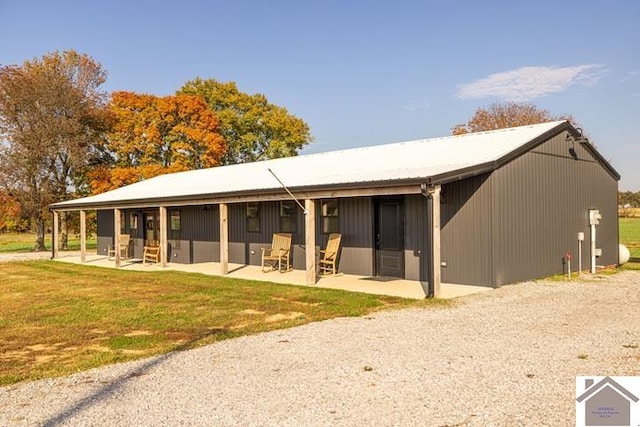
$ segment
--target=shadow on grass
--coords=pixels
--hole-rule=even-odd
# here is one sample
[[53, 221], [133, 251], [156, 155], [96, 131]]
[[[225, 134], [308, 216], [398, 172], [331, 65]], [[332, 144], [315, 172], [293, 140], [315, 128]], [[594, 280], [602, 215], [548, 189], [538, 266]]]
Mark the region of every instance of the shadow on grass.
[[56, 415], [44, 422], [41, 426], [48, 427], [52, 427], [60, 425], [74, 417], [93, 405], [105, 400], [116, 392], [121, 389], [130, 381], [145, 374], [155, 367], [160, 365], [169, 360], [181, 352], [187, 350], [192, 349], [196, 343], [209, 337], [227, 333], [227, 328], [211, 329], [206, 333], [199, 336], [177, 347], [170, 352], [158, 356], [152, 357], [147, 361], [133, 370], [124, 374], [66, 408]]

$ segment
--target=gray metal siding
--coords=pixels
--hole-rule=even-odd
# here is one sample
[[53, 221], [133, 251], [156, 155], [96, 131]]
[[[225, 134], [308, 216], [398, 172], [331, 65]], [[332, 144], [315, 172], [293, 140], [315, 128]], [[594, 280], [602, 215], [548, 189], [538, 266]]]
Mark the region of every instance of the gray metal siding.
[[[347, 274], [373, 275], [373, 204], [370, 196], [360, 198], [344, 198], [339, 200], [339, 223], [340, 231], [343, 235], [341, 256], [339, 262], [339, 270]], [[169, 262], [187, 263], [212, 262], [219, 262], [219, 206], [214, 205], [205, 207], [201, 206], [175, 208], [181, 212], [181, 228], [179, 241], [169, 240]], [[246, 203], [229, 204], [229, 259], [231, 263], [261, 265], [261, 248], [270, 247], [273, 234], [280, 231], [280, 202], [262, 202], [260, 206], [260, 233], [250, 233], [246, 231]], [[113, 210], [100, 210], [98, 214], [98, 251], [106, 255], [108, 246], [113, 242]], [[304, 216], [300, 210], [297, 216], [297, 231], [293, 233], [292, 262], [295, 269], [305, 269], [304, 225]], [[143, 245], [142, 216], [138, 217], [139, 229], [131, 231], [133, 242], [133, 253], [136, 258], [141, 258]], [[316, 233], [317, 249], [325, 247], [328, 236], [321, 233], [320, 215], [321, 201], [316, 200]], [[125, 211], [125, 229], [129, 232], [129, 211]], [[173, 208], [168, 210], [168, 222], [170, 212]]]
[[[129, 252], [129, 256], [136, 258], [142, 258], [143, 243], [142, 236], [142, 219], [137, 210], [123, 210], [124, 218], [122, 225], [122, 232], [131, 235], [131, 242]], [[108, 246], [113, 245], [114, 233], [114, 210], [97, 210], [97, 228], [98, 232], [97, 247], [97, 254], [103, 255], [107, 255]], [[131, 213], [138, 214], [138, 229], [132, 229], [131, 227]]]
[[405, 278], [409, 280], [424, 281], [428, 280], [428, 243], [427, 239], [428, 221], [428, 213], [427, 198], [421, 195], [409, 195], [405, 197], [405, 215], [404, 240]]
[[108, 246], [113, 244], [114, 228], [114, 210], [98, 210], [96, 214], [97, 228], [97, 254], [107, 256]]
[[229, 261], [233, 263], [256, 265], [261, 265], [261, 247], [271, 247], [273, 233], [279, 232], [279, 206], [278, 202], [265, 202], [260, 204], [259, 212], [260, 232], [247, 232], [246, 221], [246, 203], [229, 204], [229, 238], [230, 242], [229, 253]]
[[[339, 230], [342, 234], [342, 248], [339, 261], [339, 270], [345, 274], [373, 275], [373, 207], [371, 197], [362, 198], [347, 198], [339, 199]], [[246, 205], [242, 203], [229, 205], [230, 251], [230, 262], [257, 265], [261, 265], [261, 248], [270, 247], [273, 235], [280, 231], [280, 202], [262, 202], [260, 206], [260, 232], [256, 233], [246, 232]], [[292, 261], [294, 269], [305, 269], [305, 231], [304, 216], [302, 212], [298, 210], [297, 221], [297, 231], [293, 233], [292, 256]], [[321, 233], [321, 200], [316, 200], [316, 235], [317, 249], [325, 247], [328, 236]]]
[[[175, 208], [181, 212], [181, 221], [180, 240], [176, 241], [169, 239], [170, 257], [170, 262], [187, 263], [218, 262], [220, 260], [219, 241], [219, 207], [216, 205], [203, 205], [199, 206], [194, 206]], [[168, 209], [168, 221], [170, 221], [170, 213], [174, 208]], [[167, 226], [169, 230], [170, 225], [168, 222]]]
[[498, 286], [503, 284], [542, 277], [564, 272], [563, 259], [566, 252], [570, 251], [574, 258], [572, 268], [576, 267], [578, 250], [577, 233], [581, 231], [585, 233], [582, 262], [584, 270], [588, 267], [589, 245], [588, 208], [599, 208], [603, 218], [598, 228], [598, 247], [603, 248], [603, 257], [598, 259], [598, 264], [616, 264], [618, 256], [617, 193], [617, 181], [579, 144], [566, 140], [566, 134], [562, 133], [494, 172], [491, 178], [493, 186], [493, 224], [492, 231], [493, 285]]
[[[219, 251], [216, 255], [215, 250], [214, 242], [219, 240], [219, 210], [217, 206], [205, 205], [207, 206], [199, 206], [175, 208], [168, 209], [168, 216], [167, 220], [170, 221], [170, 212], [176, 210], [180, 211], [180, 239], [176, 240], [169, 239], [169, 261], [180, 263], [207, 262], [219, 261]], [[168, 230], [170, 225], [168, 222], [167, 226]]]
[[339, 227], [342, 234], [342, 249], [339, 262], [339, 271], [348, 274], [352, 274], [370, 276], [374, 275], [374, 225], [373, 202], [371, 197], [361, 197], [359, 198], [343, 198], [339, 199]]
[[491, 227], [492, 223], [491, 204], [492, 191], [489, 174], [483, 175], [444, 185], [441, 194], [441, 262], [445, 264], [441, 268], [441, 280], [446, 283], [454, 283], [487, 286], [491, 286]]
[[[230, 251], [229, 258], [230, 262], [254, 265], [261, 265], [261, 248], [270, 248], [274, 233], [280, 232], [280, 202], [262, 202], [259, 209], [260, 232], [247, 232], [246, 221], [246, 203], [229, 204]], [[299, 253], [304, 243], [304, 216], [300, 210], [296, 218], [296, 231], [293, 235], [292, 252], [292, 261], [294, 268], [305, 269], [305, 264], [304, 252]]]

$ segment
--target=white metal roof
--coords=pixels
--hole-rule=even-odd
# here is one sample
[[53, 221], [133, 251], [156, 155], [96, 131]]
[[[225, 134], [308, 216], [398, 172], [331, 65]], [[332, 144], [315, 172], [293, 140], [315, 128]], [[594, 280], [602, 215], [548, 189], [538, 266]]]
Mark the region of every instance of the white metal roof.
[[270, 168], [288, 188], [323, 187], [408, 180], [425, 179], [469, 168], [498, 160], [553, 129], [565, 123], [564, 120], [533, 125], [447, 137], [418, 140], [306, 155], [162, 175], [97, 195], [54, 204], [53, 208], [72, 208], [76, 206], [86, 206], [123, 203], [148, 199], [169, 199], [187, 196], [196, 198], [205, 197], [222, 197], [226, 194], [248, 193], [254, 191], [280, 190], [281, 186], [269, 171]]

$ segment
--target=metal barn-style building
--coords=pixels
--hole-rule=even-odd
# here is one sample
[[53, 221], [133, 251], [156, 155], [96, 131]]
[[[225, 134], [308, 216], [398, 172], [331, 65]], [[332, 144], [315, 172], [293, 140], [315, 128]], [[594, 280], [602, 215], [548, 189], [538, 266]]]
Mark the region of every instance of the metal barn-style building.
[[[618, 264], [617, 196], [619, 175], [581, 133], [565, 120], [493, 131], [321, 153], [163, 175], [105, 193], [51, 205], [57, 229], [59, 211], [80, 211], [83, 228], [86, 210], [98, 210], [98, 254], [107, 255], [107, 249], [125, 233], [131, 236], [130, 257], [141, 258], [144, 245], [156, 240], [160, 245], [160, 264], [220, 262], [220, 275], [228, 273], [228, 263], [260, 265], [260, 248], [270, 245], [273, 233], [284, 232], [293, 234], [293, 268], [306, 270], [307, 284], [316, 283], [316, 251], [326, 244], [328, 233], [339, 232], [343, 236], [338, 270], [345, 274], [404, 278], [421, 282], [427, 296], [438, 296], [440, 282], [494, 287], [564, 272], [568, 252], [585, 267]], [[115, 263], [120, 264], [120, 253], [115, 254]]]

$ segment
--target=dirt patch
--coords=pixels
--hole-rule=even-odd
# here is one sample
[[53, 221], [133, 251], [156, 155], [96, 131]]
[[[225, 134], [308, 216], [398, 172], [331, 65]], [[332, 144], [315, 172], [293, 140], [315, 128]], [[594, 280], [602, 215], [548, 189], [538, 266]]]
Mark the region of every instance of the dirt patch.
[[300, 301], [289, 300], [281, 297], [272, 297], [272, 300], [281, 301], [288, 302], [286, 303], [296, 304], [304, 306], [309, 306], [313, 307], [323, 305], [323, 303], [311, 303]]
[[50, 345], [40, 344], [36, 344], [38, 345], [26, 346], [25, 348], [34, 352], [49, 352], [57, 350], [57, 349], [59, 345], [58, 344]]
[[105, 353], [109, 353], [113, 350], [108, 347], [97, 345], [92, 345], [85, 348], [89, 349], [87, 350]]
[[4, 352], [4, 353], [0, 355], [0, 360], [10, 360], [21, 359], [25, 358], [29, 355], [28, 351], [19, 350], [21, 351], [12, 351]]
[[298, 312], [290, 312], [288, 313], [280, 313], [266, 317], [264, 322], [271, 323], [286, 320], [292, 320], [300, 317], [304, 317], [304, 313]]
[[40, 356], [36, 356], [35, 360], [36, 364], [40, 364], [47, 363], [56, 358], [56, 356], [52, 355], [38, 355]]
[[251, 309], [245, 309], [247, 310], [240, 311], [239, 314], [254, 315], [260, 315], [265, 314], [265, 312]]

